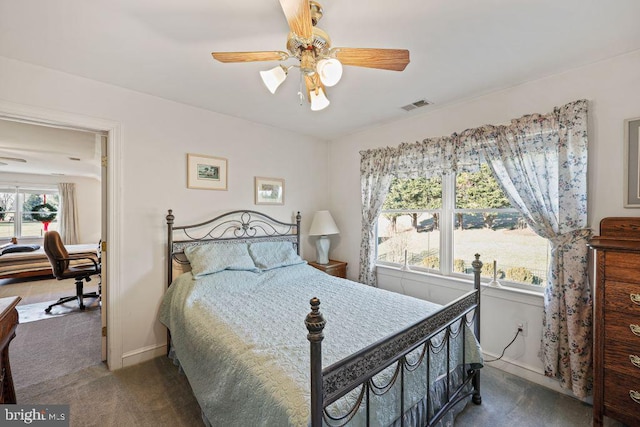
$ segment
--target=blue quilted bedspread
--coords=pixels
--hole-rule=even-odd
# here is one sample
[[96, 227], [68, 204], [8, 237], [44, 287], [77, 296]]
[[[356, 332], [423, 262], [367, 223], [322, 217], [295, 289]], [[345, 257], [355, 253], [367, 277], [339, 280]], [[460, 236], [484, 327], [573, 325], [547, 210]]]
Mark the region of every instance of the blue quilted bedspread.
[[[432, 303], [333, 277], [303, 264], [258, 273], [245, 271], [223, 271], [194, 280], [190, 272], [176, 278], [166, 294], [160, 309], [160, 319], [171, 331], [173, 349], [208, 420], [215, 426], [308, 426], [310, 413], [309, 370], [309, 345], [304, 319], [310, 310], [309, 301], [313, 296], [321, 300], [320, 309], [327, 322], [324, 332], [323, 351], [323, 367], [327, 366], [425, 317], [441, 306]], [[388, 425], [398, 416], [399, 403], [382, 404], [378, 402], [373, 405], [375, 424]], [[416, 402], [425, 394], [424, 373], [417, 372], [416, 378], [408, 382], [408, 406]], [[467, 333], [466, 363], [482, 363], [479, 347], [471, 333]], [[440, 363], [431, 373], [431, 381], [445, 373], [444, 352], [431, 357], [431, 364]], [[333, 410], [342, 410], [355, 400], [353, 393], [342, 399]], [[451, 348], [451, 354], [462, 360], [460, 339]], [[362, 424], [359, 413], [351, 424]]]

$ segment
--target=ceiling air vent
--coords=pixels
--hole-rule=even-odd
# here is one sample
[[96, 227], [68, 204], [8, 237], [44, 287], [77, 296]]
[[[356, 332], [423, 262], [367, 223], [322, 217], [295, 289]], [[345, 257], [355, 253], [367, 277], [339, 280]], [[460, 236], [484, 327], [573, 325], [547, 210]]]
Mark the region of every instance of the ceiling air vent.
[[411, 111], [418, 108], [430, 105], [434, 104], [433, 103], [425, 99], [424, 99], [417, 101], [402, 107], [401, 108], [406, 111]]

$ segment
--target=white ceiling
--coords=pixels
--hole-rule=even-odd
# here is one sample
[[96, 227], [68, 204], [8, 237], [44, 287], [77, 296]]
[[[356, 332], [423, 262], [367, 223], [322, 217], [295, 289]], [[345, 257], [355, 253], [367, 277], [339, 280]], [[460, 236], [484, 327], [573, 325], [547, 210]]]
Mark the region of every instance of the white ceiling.
[[25, 173], [42, 175], [73, 176], [81, 176], [99, 179], [101, 175], [101, 149], [99, 136], [91, 132], [64, 129], [6, 120], [0, 120], [0, 173]]
[[[327, 91], [331, 104], [325, 111], [313, 112], [298, 103], [298, 72], [294, 69], [274, 96], [263, 87], [258, 71], [274, 67], [275, 63], [222, 64], [211, 58], [210, 51], [284, 50], [288, 28], [278, 0], [55, 0], [0, 0], [0, 55], [78, 75], [241, 118], [329, 140], [377, 123], [400, 119], [447, 104], [556, 73], [640, 48], [640, 0], [342, 0], [320, 0], [325, 14], [318, 26], [328, 32], [335, 46], [410, 49], [411, 62], [403, 73], [346, 66], [342, 81]], [[399, 108], [424, 97], [436, 104], [407, 113]]]

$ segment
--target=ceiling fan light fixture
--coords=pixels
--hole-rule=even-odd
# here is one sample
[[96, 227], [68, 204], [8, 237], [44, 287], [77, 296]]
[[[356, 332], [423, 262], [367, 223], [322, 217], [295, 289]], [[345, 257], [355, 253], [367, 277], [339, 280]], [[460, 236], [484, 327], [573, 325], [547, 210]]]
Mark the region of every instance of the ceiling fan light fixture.
[[341, 79], [343, 70], [342, 65], [338, 59], [332, 58], [325, 58], [317, 62], [317, 71], [319, 75], [320, 79], [324, 86], [331, 87], [338, 83]]
[[316, 89], [311, 91], [310, 91], [309, 95], [310, 99], [311, 107], [310, 107], [312, 111], [319, 111], [329, 106], [330, 102], [326, 96], [323, 89], [320, 87]]
[[403, 71], [410, 62], [409, 51], [405, 49], [365, 48], [333, 47], [329, 35], [316, 25], [323, 15], [322, 7], [316, 0], [279, 0], [289, 27], [286, 45], [287, 52], [283, 51], [212, 52], [213, 59], [225, 63], [233, 63], [263, 61], [286, 61], [290, 59], [299, 60], [298, 64], [289, 66], [281, 65], [269, 70], [260, 72], [261, 78], [268, 89], [273, 95], [286, 78], [288, 70], [292, 67], [299, 68], [301, 74], [298, 95], [301, 106], [306, 94], [311, 106], [311, 110], [318, 111], [327, 107], [330, 103], [326, 96], [325, 87], [335, 86], [341, 79], [343, 66], [353, 66], [396, 71]]
[[274, 94], [279, 86], [284, 82], [287, 76], [288, 69], [281, 65], [279, 65], [271, 69], [259, 73], [265, 85], [270, 92]]

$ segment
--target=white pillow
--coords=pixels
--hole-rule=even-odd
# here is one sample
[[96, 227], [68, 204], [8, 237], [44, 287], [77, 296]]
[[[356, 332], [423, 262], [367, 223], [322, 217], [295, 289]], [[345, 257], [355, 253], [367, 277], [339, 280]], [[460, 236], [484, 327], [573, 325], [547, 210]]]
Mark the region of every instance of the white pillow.
[[249, 252], [256, 267], [264, 271], [286, 266], [300, 264], [306, 262], [295, 251], [291, 242], [256, 242], [249, 245]]
[[184, 252], [191, 265], [191, 269], [192, 273], [195, 278], [225, 270], [238, 270], [258, 272], [261, 271], [255, 265], [248, 251], [247, 243], [214, 243], [187, 247]]

